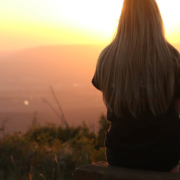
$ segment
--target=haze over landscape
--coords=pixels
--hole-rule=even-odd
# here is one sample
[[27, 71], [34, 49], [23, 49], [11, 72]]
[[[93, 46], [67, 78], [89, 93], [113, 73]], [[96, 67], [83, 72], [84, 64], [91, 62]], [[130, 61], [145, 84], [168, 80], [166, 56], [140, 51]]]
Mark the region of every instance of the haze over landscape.
[[70, 125], [75, 125], [80, 124], [84, 119], [90, 127], [93, 123], [95, 125], [100, 115], [106, 111], [102, 101], [101, 93], [96, 90], [91, 84], [91, 81], [95, 68], [96, 61], [99, 54], [103, 47], [101, 46], [96, 46], [70, 45], [68, 46], [47, 46], [28, 49], [21, 51], [15, 52], [11, 54], [7, 53], [0, 54], [0, 80], [1, 84], [0, 91], [0, 125], [7, 117], [9, 120], [6, 124], [7, 128], [6, 130], [10, 132], [15, 128], [17, 130], [23, 130], [27, 129], [27, 125], [32, 122], [34, 112], [37, 111], [38, 119], [41, 123], [46, 121], [59, 124], [60, 120], [56, 116], [51, 109], [46, 103], [43, 103], [43, 97], [48, 101], [57, 109], [57, 105], [54, 100], [49, 86], [52, 86], [61, 105], [64, 111], [65, 116]]
[[[52, 106], [58, 109], [57, 105], [53, 98], [50, 88], [52, 86], [63, 109], [66, 119], [70, 125], [76, 125], [81, 124], [83, 120], [91, 127], [97, 128], [97, 122], [101, 114], [106, 112], [106, 110], [102, 100], [102, 94], [92, 86], [91, 82], [95, 69], [97, 58], [103, 47], [98, 45], [63, 45], [59, 46], [48, 46], [38, 47], [10, 53], [0, 53], [0, 80], [1, 84], [0, 89], [0, 124], [2, 124], [5, 119], [9, 119], [6, 123], [6, 132], [25, 131], [32, 122], [35, 112], [37, 112], [37, 118], [41, 124], [47, 122], [51, 122], [56, 124], [60, 124], [60, 121], [56, 115], [47, 104], [42, 101], [44, 97]], [[180, 50], [180, 45], [175, 45], [176, 49]]]
[[[7, 118], [5, 125], [6, 132], [25, 131], [31, 123], [37, 111], [38, 123], [51, 122], [58, 124], [61, 122], [47, 104], [42, 101], [44, 97], [53, 107], [58, 108], [54, 100], [49, 86], [52, 86], [62, 107], [66, 118], [70, 125], [79, 125], [82, 121], [86, 121], [88, 125], [95, 128], [100, 115], [106, 112], [101, 93], [92, 86], [91, 81], [95, 70], [96, 62], [100, 52], [111, 40], [114, 34], [122, 6], [123, 0], [100, 1], [66, 0], [67, 1], [50, 0], [19, 0], [18, 2], [14, 0], [8, 0], [0, 2], [0, 99], [0, 127]], [[165, 26], [167, 40], [175, 46], [180, 52], [180, 14], [179, 7], [180, 3], [176, 0], [167, 1], [161, 0], [157, 0], [161, 11]]]

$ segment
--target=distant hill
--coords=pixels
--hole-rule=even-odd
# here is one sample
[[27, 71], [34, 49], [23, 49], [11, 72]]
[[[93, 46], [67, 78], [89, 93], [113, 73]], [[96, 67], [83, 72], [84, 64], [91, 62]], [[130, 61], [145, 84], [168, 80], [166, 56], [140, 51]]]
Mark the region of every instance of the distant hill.
[[3, 82], [3, 85], [9, 86], [10, 85], [17, 86], [22, 85], [22, 86], [26, 85], [27, 86], [36, 83], [39, 85], [48, 85], [56, 83], [82, 83], [87, 81], [86, 77], [92, 76], [94, 72], [97, 59], [99, 54], [103, 48], [102, 46], [84, 46], [80, 45], [78, 46], [72, 45], [66, 46], [48, 46], [29, 49], [13, 53], [0, 55], [0, 82]]
[[[91, 81], [94, 73], [97, 60], [100, 53], [104, 47], [97, 45], [96, 46], [90, 45], [67, 45], [63, 46], [50, 46], [38, 47], [15, 52], [4, 53], [0, 53], [0, 125], [6, 118], [10, 118], [10, 120], [7, 131], [11, 132], [15, 130], [22, 130], [26, 129], [27, 124], [30, 124], [32, 119], [33, 113], [37, 110], [39, 119], [41, 122], [50, 121], [59, 123], [59, 120], [49, 107], [41, 100], [44, 98], [50, 102], [57, 109], [57, 105], [52, 97], [49, 86], [53, 86], [56, 94], [64, 111], [65, 116], [70, 124], [78, 124], [84, 120], [89, 123], [96, 123], [101, 114], [106, 112], [105, 106], [104, 106], [101, 93], [92, 86]], [[180, 52], [180, 44], [174, 45]], [[29, 105], [25, 105], [24, 101], [28, 101]]]
[[[84, 120], [90, 123], [97, 121], [101, 113], [105, 112], [105, 107], [102, 100], [101, 94], [92, 86], [91, 82], [95, 69], [97, 59], [104, 46], [80, 45], [68, 45], [64, 46], [47, 46], [28, 49], [22, 51], [7, 53], [0, 53], [0, 124], [6, 117], [10, 117], [12, 119], [11, 124], [18, 129], [17, 123], [20, 116], [22, 122], [24, 117], [25, 124], [30, 123], [29, 113], [33, 114], [36, 110], [39, 112], [41, 121], [50, 121], [57, 122], [59, 121], [47, 104], [43, 103], [42, 99], [45, 98], [57, 109], [57, 105], [53, 99], [50, 91], [49, 86], [53, 86], [57, 96], [64, 111], [66, 117], [69, 122], [75, 124], [82, 122]], [[25, 100], [30, 103], [26, 106], [24, 103]], [[28, 113], [27, 117], [25, 116], [24, 112]], [[48, 113], [48, 115], [44, 115], [44, 113]], [[23, 114], [21, 117], [19, 113]]]

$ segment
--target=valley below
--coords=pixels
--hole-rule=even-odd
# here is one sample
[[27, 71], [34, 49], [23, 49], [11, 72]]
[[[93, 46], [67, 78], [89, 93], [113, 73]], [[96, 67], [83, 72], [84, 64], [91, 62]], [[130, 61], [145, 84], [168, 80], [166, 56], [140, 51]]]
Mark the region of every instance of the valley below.
[[61, 106], [65, 117], [70, 126], [76, 126], [80, 124], [84, 121], [90, 127], [96, 131], [98, 124], [99, 117], [106, 112], [105, 106], [103, 102], [101, 92], [94, 88], [91, 82], [95, 69], [97, 59], [99, 54], [103, 48], [103, 46], [81, 46], [70, 45], [68, 46], [47, 46], [34, 48], [16, 52], [0, 53], [0, 127], [4, 126], [5, 133], [24, 132], [31, 126], [33, 119], [37, 118], [37, 123], [41, 124], [48, 123], [61, 124], [61, 121], [51, 108], [46, 102], [47, 102], [60, 114], [61, 114], [52, 93], [51, 88], [52, 87]]

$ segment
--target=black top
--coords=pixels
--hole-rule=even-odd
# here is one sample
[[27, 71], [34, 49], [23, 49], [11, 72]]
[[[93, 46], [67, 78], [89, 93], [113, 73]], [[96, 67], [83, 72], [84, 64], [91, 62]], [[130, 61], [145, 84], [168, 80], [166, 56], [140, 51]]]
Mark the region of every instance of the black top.
[[[178, 115], [176, 111], [175, 104], [175, 99], [180, 99], [180, 89], [177, 85], [175, 96], [171, 104], [166, 113], [156, 116], [153, 115], [149, 109], [145, 114], [141, 114], [136, 120], [130, 113], [127, 113], [125, 117], [121, 118], [117, 117], [114, 112], [107, 109], [107, 120], [111, 121], [111, 125], [106, 135], [105, 142], [105, 146], [118, 152], [120, 161], [118, 166], [134, 168], [133, 164], [137, 165], [138, 163], [145, 162], [147, 167], [144, 169], [148, 169], [148, 165], [150, 168], [150, 164], [156, 164], [157, 162], [161, 162], [160, 165], [163, 171], [170, 170], [175, 167], [178, 163], [180, 159], [180, 123]], [[92, 83], [96, 88], [100, 90], [98, 85], [93, 78]]]

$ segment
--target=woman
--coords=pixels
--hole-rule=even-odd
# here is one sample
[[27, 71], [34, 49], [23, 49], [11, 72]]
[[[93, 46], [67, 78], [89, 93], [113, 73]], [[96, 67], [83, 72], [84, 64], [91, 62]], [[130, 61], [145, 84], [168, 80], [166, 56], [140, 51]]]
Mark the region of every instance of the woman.
[[180, 100], [180, 87], [179, 83], [180, 73], [180, 56], [177, 50], [166, 41], [164, 34], [164, 26], [158, 6], [155, 0], [124, 0], [123, 6], [116, 35], [112, 42], [102, 51], [99, 57], [94, 77], [92, 81], [93, 85], [103, 93], [103, 97], [107, 110], [107, 119], [111, 121], [111, 125], [106, 135], [105, 143], [107, 160], [109, 164], [122, 167], [149, 170], [178, 172], [178, 164], [180, 157], [180, 131], [178, 114], [176, 108], [180, 107], [179, 98]]

